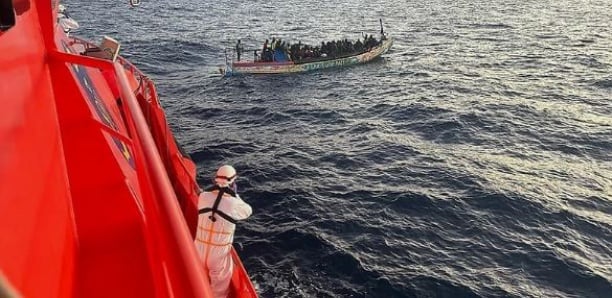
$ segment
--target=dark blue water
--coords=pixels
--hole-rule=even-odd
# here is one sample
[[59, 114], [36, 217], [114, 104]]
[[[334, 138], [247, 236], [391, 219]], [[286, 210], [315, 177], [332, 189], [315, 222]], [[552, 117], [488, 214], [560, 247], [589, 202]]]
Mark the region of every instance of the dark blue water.
[[[148, 1], [135, 10], [121, 1], [100, 0], [81, 5], [66, 0], [70, 13], [83, 25], [77, 34], [97, 41], [103, 33], [122, 41], [122, 52], [157, 82], [162, 101], [177, 137], [198, 164], [200, 182], [206, 186], [215, 168], [225, 162], [239, 169], [241, 194], [254, 207], [254, 215], [238, 227], [236, 239], [238, 250], [262, 297], [612, 297], [612, 38], [612, 1], [509, 1], [505, 0], [307, 1]], [[392, 51], [373, 63], [344, 69], [290, 75], [220, 78], [216, 69], [223, 64], [223, 47], [232, 46], [239, 37], [244, 44], [260, 47], [262, 40], [273, 35], [288, 40], [316, 43], [323, 39], [358, 38], [362, 32], [377, 33], [379, 17], [383, 17], [388, 34], [396, 39]]]

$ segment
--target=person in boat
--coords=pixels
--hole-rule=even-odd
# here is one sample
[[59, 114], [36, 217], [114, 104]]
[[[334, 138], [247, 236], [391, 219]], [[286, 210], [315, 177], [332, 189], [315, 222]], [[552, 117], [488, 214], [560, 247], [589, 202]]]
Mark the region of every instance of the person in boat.
[[282, 62], [291, 61], [291, 56], [288, 50], [288, 44], [283, 41], [279, 38], [280, 39], [276, 40], [276, 45], [273, 49], [273, 58], [272, 60], [276, 62]]
[[212, 291], [215, 298], [227, 297], [233, 272], [233, 263], [231, 253], [234, 233], [237, 221], [246, 219], [253, 213], [250, 205], [243, 201], [237, 193], [237, 187], [236, 183], [237, 173], [231, 165], [224, 165], [217, 170], [213, 186], [203, 191], [199, 197], [199, 217], [195, 245], [200, 258], [208, 272], [210, 278]]
[[268, 42], [268, 39], [265, 41], [262, 52], [261, 61], [265, 62], [269, 62], [272, 61], [272, 46], [274, 45], [275, 41], [275, 39], [273, 38], [271, 43]]
[[269, 43], [268, 39], [266, 39], [263, 45], [262, 52], [264, 52], [268, 50], [268, 41]]
[[276, 51], [280, 49], [282, 44], [282, 41], [280, 37], [279, 39], [277, 39], [275, 44], [273, 48], [274, 51]]
[[276, 40], [273, 36], [267, 52], [265, 61], [268, 62], [272, 62], [273, 60], [274, 51], [276, 47]]
[[358, 39], [355, 43], [355, 52], [359, 53], [363, 52], [363, 45], [360, 39]]
[[370, 35], [366, 37], [365, 45], [366, 51], [368, 51], [377, 46], [380, 43], [375, 39], [377, 38], [373, 37], [370, 33]]
[[238, 39], [235, 49], [237, 54], [237, 61], [240, 61], [241, 59], [241, 53], [243, 50], [244, 49], [241, 43], [240, 39]]
[[344, 51], [343, 55], [345, 55], [352, 54], [353, 50], [354, 52], [354, 47], [353, 42], [345, 38], [344, 43]]
[[299, 60], [298, 49], [299, 51], [299, 44], [291, 44], [289, 48], [289, 52], [290, 56], [291, 57], [293, 61], [295, 61]]

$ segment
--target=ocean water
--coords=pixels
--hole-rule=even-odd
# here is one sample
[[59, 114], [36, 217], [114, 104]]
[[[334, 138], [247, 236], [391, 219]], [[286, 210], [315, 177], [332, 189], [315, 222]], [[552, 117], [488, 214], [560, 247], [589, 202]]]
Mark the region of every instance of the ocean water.
[[[277, 1], [144, 1], [139, 8], [130, 8], [126, 1], [69, 1], [65, 1], [69, 12], [82, 26], [75, 34], [98, 41], [101, 35], [111, 35], [121, 42], [123, 54], [154, 79], [176, 137], [199, 166], [199, 182], [207, 186], [215, 168], [226, 162], [239, 170], [239, 191], [254, 210], [254, 215], [238, 226], [235, 244], [261, 297], [612, 297], [612, 1], [403, 0]], [[240, 38], [247, 47], [258, 47], [270, 36], [306, 43], [342, 38], [359, 38], [363, 32], [376, 34], [381, 17], [388, 35], [396, 39], [392, 50], [381, 59], [360, 66], [302, 74], [221, 78], [217, 70], [224, 62], [223, 50]]]

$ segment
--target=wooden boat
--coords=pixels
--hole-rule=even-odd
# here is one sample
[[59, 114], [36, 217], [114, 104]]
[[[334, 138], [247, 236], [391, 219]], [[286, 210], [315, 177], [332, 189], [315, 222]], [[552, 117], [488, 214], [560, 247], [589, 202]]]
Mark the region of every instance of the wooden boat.
[[[0, 2], [0, 101], [2, 108], [0, 124], [0, 297], [212, 297], [208, 275], [196, 252], [193, 237], [196, 231], [198, 190], [195, 165], [180, 149], [168, 125], [153, 82], [132, 64], [119, 55], [119, 43], [108, 37], [98, 46], [68, 35], [69, 29], [77, 26], [72, 22], [63, 22], [58, 0], [14, 0]], [[258, 297], [236, 251], [232, 251], [234, 263], [230, 297]], [[140, 0], [129, 0], [134, 5]]]
[[352, 55], [335, 58], [323, 58], [299, 61], [297, 62], [290, 61], [280, 62], [248, 62], [226, 61], [226, 68], [220, 72], [226, 76], [249, 74], [273, 74], [290, 73], [305, 72], [323, 69], [348, 66], [368, 62], [386, 53], [391, 47], [393, 43], [393, 39], [388, 37], [376, 46], [365, 52]]

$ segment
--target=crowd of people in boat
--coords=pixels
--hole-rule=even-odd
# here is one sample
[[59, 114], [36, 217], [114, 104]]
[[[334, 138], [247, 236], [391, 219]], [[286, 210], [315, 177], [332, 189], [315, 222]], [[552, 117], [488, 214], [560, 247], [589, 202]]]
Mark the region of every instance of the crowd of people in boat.
[[[385, 38], [384, 34], [379, 41], [372, 35], [366, 35], [363, 40], [359, 39], [354, 42], [348, 39], [323, 42], [319, 45], [313, 46], [299, 42], [293, 44], [283, 41], [279, 38], [272, 38], [270, 42], [267, 38], [264, 43], [260, 55], [257, 50], [253, 50], [255, 62], [279, 62], [292, 61], [297, 62], [314, 60], [333, 59], [360, 54], [369, 51], [373, 48], [381, 44]], [[237, 57], [239, 62], [243, 50], [239, 40], [236, 46]]]

